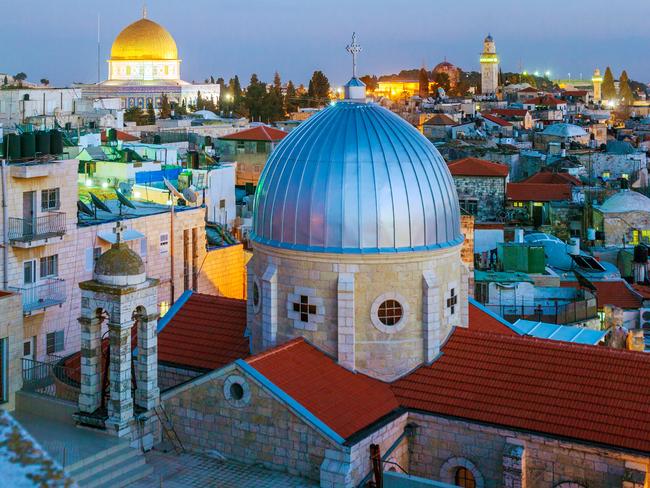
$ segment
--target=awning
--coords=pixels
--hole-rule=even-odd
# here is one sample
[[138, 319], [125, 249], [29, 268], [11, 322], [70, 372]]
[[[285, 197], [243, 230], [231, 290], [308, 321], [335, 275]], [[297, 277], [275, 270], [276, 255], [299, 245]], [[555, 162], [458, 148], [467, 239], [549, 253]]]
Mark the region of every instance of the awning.
[[[121, 239], [123, 242], [128, 241], [132, 241], [144, 238], [145, 235], [133, 229], [127, 229], [121, 233]], [[116, 234], [111, 230], [105, 230], [97, 232], [97, 236], [104, 241], [112, 244], [116, 243]]]

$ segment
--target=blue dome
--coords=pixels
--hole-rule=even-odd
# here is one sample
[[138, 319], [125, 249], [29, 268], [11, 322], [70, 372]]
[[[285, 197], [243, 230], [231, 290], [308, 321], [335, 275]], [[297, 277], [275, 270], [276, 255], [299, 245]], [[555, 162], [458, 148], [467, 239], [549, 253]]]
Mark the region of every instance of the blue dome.
[[260, 178], [255, 197], [253, 233], [251, 237], [254, 241], [275, 247], [315, 252], [350, 253], [368, 253], [427, 250], [460, 244], [463, 239], [460, 229], [460, 212], [454, 183], [443, 159], [435, 147], [413, 127], [397, 115], [377, 105], [344, 101], [329, 107], [313, 116], [290, 133], [277, 147], [269, 158]]

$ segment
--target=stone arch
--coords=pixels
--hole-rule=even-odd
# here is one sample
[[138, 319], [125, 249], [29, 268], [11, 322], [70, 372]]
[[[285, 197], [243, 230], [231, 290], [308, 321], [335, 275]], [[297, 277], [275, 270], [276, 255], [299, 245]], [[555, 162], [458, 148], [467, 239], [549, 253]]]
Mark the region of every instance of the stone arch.
[[555, 488], [585, 488], [585, 486], [579, 483], [571, 481], [564, 481], [566, 482], [561, 482], [555, 485]]
[[474, 463], [467, 459], [462, 457], [451, 457], [442, 466], [440, 470], [440, 480], [453, 485], [455, 480], [455, 473], [457, 468], [465, 468], [471, 472], [474, 476], [476, 484], [476, 488], [484, 488], [485, 484], [483, 476]]

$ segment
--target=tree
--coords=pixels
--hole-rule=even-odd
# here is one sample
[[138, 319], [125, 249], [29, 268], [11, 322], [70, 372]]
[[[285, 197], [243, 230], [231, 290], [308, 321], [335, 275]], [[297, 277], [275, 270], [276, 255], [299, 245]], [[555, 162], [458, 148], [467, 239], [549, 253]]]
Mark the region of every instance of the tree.
[[204, 101], [200, 91], [198, 91], [197, 94], [196, 106], [196, 110], [201, 110], [205, 109], [205, 101]]
[[622, 103], [626, 105], [632, 105], [634, 101], [634, 97], [630, 85], [628, 75], [624, 69], [619, 79], [619, 97]]
[[150, 101], [147, 106], [147, 110], [146, 117], [143, 119], [146, 120], [146, 125], [155, 125], [156, 119], [155, 109], [154, 109], [153, 105]]
[[422, 98], [429, 98], [429, 79], [427, 70], [425, 68], [421, 68], [418, 73], [419, 89], [419, 96]]
[[188, 115], [187, 114], [187, 110], [186, 105], [184, 100], [183, 99], [182, 103], [173, 105], [174, 114], [178, 116]]
[[211, 74], [210, 78], [210, 82], [211, 84], [215, 84], [215, 80], [213, 76]]
[[261, 82], [256, 74], [252, 74], [249, 85], [246, 91], [246, 95], [244, 101], [244, 106], [248, 113], [249, 118], [254, 121], [257, 120], [261, 120], [262, 115], [266, 115], [263, 108], [266, 94], [266, 87], [265, 83]]
[[40, 81], [41, 84], [45, 86], [48, 86], [50, 82], [48, 79], [44, 78], [43, 77]]
[[329, 101], [330, 84], [328, 79], [322, 71], [318, 70], [313, 73], [308, 86], [308, 93], [309, 101], [312, 107], [316, 107], [324, 105]]
[[167, 119], [171, 118], [171, 106], [167, 94], [163, 93], [161, 97], [161, 101], [160, 116], [161, 119]]
[[610, 67], [607, 67], [604, 75], [601, 89], [602, 93], [602, 98], [605, 100], [612, 100], [617, 98], [613, 75]]
[[126, 109], [124, 113], [124, 122], [134, 122], [138, 125], [144, 125], [147, 123], [143, 120], [148, 117], [143, 112], [138, 106], [133, 106]]
[[15, 75], [14, 74], [14, 79], [20, 82], [25, 81], [27, 78], [27, 74], [23, 72], [20, 72]]
[[437, 88], [443, 88], [447, 94], [450, 89], [450, 82], [448, 74], [443, 72], [439, 72], [434, 74], [433, 80]]
[[280, 97], [282, 94], [282, 86], [280, 74], [276, 71], [274, 75], [273, 88], [273, 89]]
[[8, 79], [7, 75], [5, 75], [3, 81], [3, 85], [6, 86], [8, 85]]
[[368, 91], [372, 92], [377, 88], [378, 80], [376, 76], [366, 75], [363, 76], [359, 79], [365, 84]]
[[287, 84], [285, 96], [285, 108], [287, 113], [297, 112], [299, 107], [298, 95], [295, 86], [291, 80]]

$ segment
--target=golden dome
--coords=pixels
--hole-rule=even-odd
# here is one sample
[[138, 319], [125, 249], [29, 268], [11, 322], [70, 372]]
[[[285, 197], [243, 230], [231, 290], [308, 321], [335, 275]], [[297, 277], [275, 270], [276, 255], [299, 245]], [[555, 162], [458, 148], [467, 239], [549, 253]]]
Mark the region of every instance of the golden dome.
[[111, 61], [132, 60], [178, 60], [178, 54], [177, 47], [173, 38], [165, 28], [153, 21], [143, 18], [123, 29], [117, 37], [114, 42], [111, 49]]

